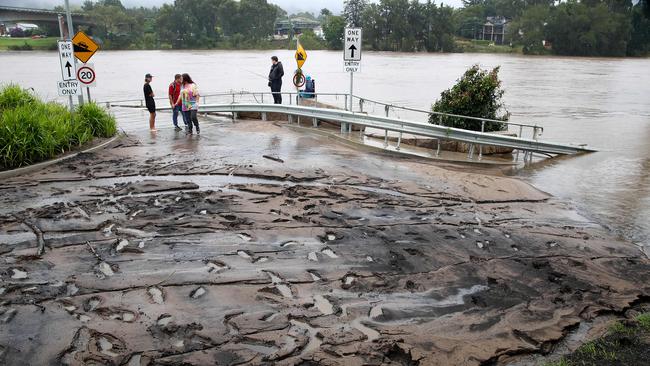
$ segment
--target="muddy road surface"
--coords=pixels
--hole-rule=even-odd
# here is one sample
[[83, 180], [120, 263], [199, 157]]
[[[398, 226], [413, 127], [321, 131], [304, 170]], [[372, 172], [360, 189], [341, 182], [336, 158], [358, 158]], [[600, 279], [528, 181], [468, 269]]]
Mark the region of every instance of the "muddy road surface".
[[[0, 183], [0, 363], [10, 365], [263, 365], [463, 365], [504, 364], [517, 355], [547, 351], [571, 329], [602, 314], [622, 312], [650, 296], [650, 262], [635, 245], [613, 239], [609, 233], [575, 213], [570, 206], [516, 179], [452, 169], [434, 163], [357, 151], [325, 137], [292, 130], [284, 124], [223, 120], [204, 124], [201, 136], [187, 137], [162, 128], [157, 134], [133, 130], [111, 147], [53, 165], [41, 171], [6, 179]], [[44, 255], [36, 255], [39, 244], [45, 247]]]

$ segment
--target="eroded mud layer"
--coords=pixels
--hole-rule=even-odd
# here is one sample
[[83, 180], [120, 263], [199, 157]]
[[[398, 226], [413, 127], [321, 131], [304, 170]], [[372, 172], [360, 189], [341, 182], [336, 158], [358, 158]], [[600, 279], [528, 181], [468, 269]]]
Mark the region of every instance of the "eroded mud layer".
[[[320, 137], [301, 135], [279, 126], [250, 122], [204, 126], [201, 138], [180, 136], [164, 130], [155, 136], [133, 134], [114, 147], [58, 164], [38, 173], [9, 179], [0, 185], [0, 364], [147, 365], [321, 364], [326, 365], [436, 365], [498, 363], [511, 354], [545, 351], [570, 328], [603, 312], [621, 311], [650, 294], [650, 263], [635, 246], [616, 239], [554, 199], [517, 180], [445, 170], [426, 163], [356, 152]], [[38, 243], [46, 247], [43, 256], [36, 256]]]

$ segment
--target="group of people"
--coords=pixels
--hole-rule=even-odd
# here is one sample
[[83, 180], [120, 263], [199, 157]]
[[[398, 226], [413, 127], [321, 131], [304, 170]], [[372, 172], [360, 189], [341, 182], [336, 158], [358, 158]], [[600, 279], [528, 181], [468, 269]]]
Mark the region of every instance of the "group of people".
[[[198, 111], [200, 94], [197, 86], [188, 73], [174, 75], [174, 81], [169, 85], [168, 92], [169, 103], [172, 109], [172, 121], [176, 131], [184, 130], [178, 124], [178, 115], [181, 114], [185, 129], [185, 133], [189, 135], [193, 134], [193, 129], [195, 128], [196, 133], [200, 135], [200, 130], [198, 118]], [[149, 121], [150, 131], [155, 132], [156, 105], [154, 99], [155, 95], [150, 84], [154, 76], [149, 73], [145, 75], [145, 83], [143, 89], [145, 100], [145, 104], [150, 114]]]
[[[174, 75], [174, 81], [169, 85], [168, 92], [169, 102], [172, 109], [172, 122], [176, 131], [180, 131], [184, 130], [178, 124], [178, 114], [181, 113], [185, 129], [185, 133], [189, 135], [193, 134], [193, 126], [197, 134], [200, 134], [200, 130], [198, 118], [199, 99], [200, 95], [197, 86], [188, 73]], [[283, 67], [277, 56], [271, 56], [272, 65], [268, 78], [268, 85], [271, 89], [275, 104], [282, 104], [282, 96], [281, 91], [284, 72]], [[155, 95], [150, 84], [154, 76], [148, 73], [145, 76], [145, 83], [143, 89], [146, 106], [150, 114], [149, 121], [150, 130], [155, 132], [156, 105], [154, 99]], [[308, 76], [306, 92], [313, 96], [315, 91], [314, 86], [314, 82]]]

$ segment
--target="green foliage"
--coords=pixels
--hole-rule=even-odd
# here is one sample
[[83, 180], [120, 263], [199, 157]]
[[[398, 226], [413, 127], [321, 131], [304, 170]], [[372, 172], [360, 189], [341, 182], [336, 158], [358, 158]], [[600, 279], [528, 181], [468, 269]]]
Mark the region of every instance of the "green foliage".
[[343, 17], [344, 17], [347, 25], [351, 27], [362, 27], [362, 14], [367, 4], [367, 0], [345, 0], [344, 3]]
[[[490, 119], [494, 120], [507, 121], [509, 117], [509, 113], [505, 109], [501, 99], [504, 93], [498, 76], [499, 66], [490, 71], [480, 69], [476, 64], [466, 71], [453, 87], [442, 92], [441, 98], [434, 103], [432, 110], [437, 112]], [[477, 131], [481, 131], [481, 121], [447, 116], [432, 115], [428, 121], [433, 124], [440, 124], [445, 126]], [[486, 122], [484, 132], [505, 130], [505, 124], [497, 122]]]
[[378, 4], [369, 4], [363, 8], [362, 21], [364, 32], [364, 46], [374, 50], [399, 51], [407, 51], [452, 52], [455, 48], [453, 34], [456, 27], [453, 18], [453, 9], [445, 5], [437, 6], [434, 2], [421, 3], [417, 1], [399, 0], [380, 0]]
[[306, 49], [311, 50], [318, 50], [327, 48], [326, 42], [320, 38], [316, 36], [312, 30], [306, 30], [299, 37], [301, 45]]
[[31, 164], [54, 157], [76, 146], [82, 145], [96, 137], [110, 137], [116, 133], [116, 121], [102, 109], [94, 104], [87, 104], [79, 108], [73, 116], [66, 107], [56, 103], [45, 103], [39, 100], [27, 91], [22, 89], [16, 85], [7, 85], [0, 92], [0, 169], [8, 169]]
[[546, 39], [545, 30], [545, 25], [550, 13], [550, 7], [542, 5], [538, 5], [527, 8], [520, 17], [509, 25], [507, 38], [511, 40], [514, 44], [521, 45], [524, 54], [536, 54], [536, 55], [548, 53], [543, 44]]
[[113, 116], [109, 114], [101, 107], [94, 103], [85, 103], [77, 108], [75, 115], [75, 118], [82, 124], [86, 126], [90, 129], [92, 136], [99, 137], [110, 137], [116, 134], [117, 130], [116, 122]]
[[27, 105], [31, 105], [35, 103], [36, 99], [30, 92], [25, 89], [20, 88], [17, 84], [9, 84], [3, 88], [0, 94], [0, 113], [7, 109]]
[[577, 2], [573, 0], [568, 2], [562, 3], [555, 7], [548, 20], [547, 31], [548, 39], [552, 42], [554, 54], [563, 55], [598, 56], [625, 56], [627, 48], [627, 44], [630, 38], [631, 26], [628, 12], [619, 12], [611, 10], [604, 2], [598, 2], [592, 6], [584, 2]]
[[[632, 56], [643, 56], [650, 55], [650, 16], [645, 16], [643, 12], [643, 2], [639, 2], [632, 10], [632, 18], [631, 22], [632, 26], [632, 31], [630, 40], [628, 44], [627, 55]], [[650, 9], [650, 5], [646, 5], [648, 9]]]
[[637, 316], [635, 320], [642, 329], [647, 332], [650, 332], [650, 312], [646, 312]]
[[345, 27], [345, 19], [341, 16], [337, 16], [329, 15], [326, 19], [323, 25], [323, 30], [325, 38], [327, 45], [330, 49], [339, 50], [343, 48], [343, 35]]

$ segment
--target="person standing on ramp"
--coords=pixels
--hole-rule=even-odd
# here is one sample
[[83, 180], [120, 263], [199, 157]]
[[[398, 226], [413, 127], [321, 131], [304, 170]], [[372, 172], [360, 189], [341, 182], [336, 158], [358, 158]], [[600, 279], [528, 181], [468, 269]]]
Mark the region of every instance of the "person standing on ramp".
[[282, 97], [281, 92], [282, 82], [282, 78], [284, 74], [282, 63], [278, 61], [278, 56], [271, 56], [272, 66], [269, 75], [269, 85], [273, 94], [274, 104], [282, 104]]
[[150, 114], [149, 119], [150, 131], [155, 132], [156, 131], [155, 126], [156, 111], [156, 107], [154, 97], [154, 93], [150, 84], [153, 78], [151, 74], [147, 73], [145, 76], [145, 83], [143, 87], [145, 102], [146, 107]]

